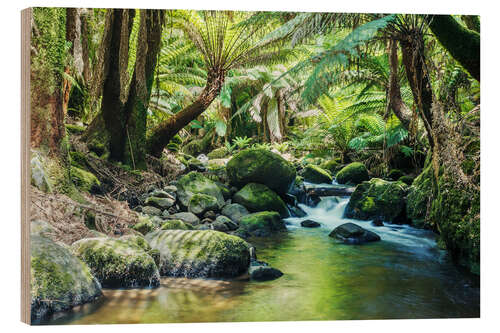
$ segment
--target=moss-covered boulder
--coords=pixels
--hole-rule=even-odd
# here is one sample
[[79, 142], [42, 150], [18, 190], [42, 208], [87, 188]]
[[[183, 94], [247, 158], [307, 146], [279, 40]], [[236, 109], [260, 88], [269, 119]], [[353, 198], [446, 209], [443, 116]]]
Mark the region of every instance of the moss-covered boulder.
[[418, 227], [425, 227], [436, 228], [432, 221], [426, 220], [428, 208], [430, 208], [430, 201], [432, 197], [433, 185], [433, 168], [430, 163], [422, 172], [419, 176], [416, 177], [408, 191], [406, 208], [407, 216], [412, 222], [412, 224]]
[[369, 220], [379, 218], [385, 221], [394, 221], [396, 217], [405, 214], [405, 202], [408, 186], [401, 182], [391, 182], [376, 178], [374, 178], [358, 185], [352, 195], [346, 207], [345, 212], [345, 217], [365, 220]]
[[229, 278], [239, 276], [247, 271], [250, 261], [249, 244], [240, 238], [220, 232], [211, 230], [195, 230], [191, 231], [177, 230], [160, 230], [146, 235], [146, 239], [153, 248], [159, 250], [161, 255], [160, 260], [160, 272], [162, 276], [177, 276], [195, 278], [201, 277], [206, 278]]
[[332, 183], [333, 178], [332, 177], [327, 171], [315, 165], [309, 164], [304, 167], [304, 168], [301, 173], [301, 174], [305, 181], [318, 184], [325, 183], [329, 184]]
[[237, 232], [237, 234], [243, 237], [248, 237], [252, 236], [259, 237], [267, 237], [273, 234], [279, 232], [287, 230], [285, 224], [277, 212], [267, 211], [261, 212], [250, 214], [243, 217], [240, 222], [240, 226]]
[[86, 303], [92, 301], [101, 295], [101, 286], [97, 279], [93, 276], [89, 267], [75, 256], [65, 247], [56, 243], [49, 239], [32, 233], [30, 240], [31, 248], [31, 319], [35, 321], [46, 318], [56, 312], [68, 310], [74, 306]]
[[156, 227], [151, 218], [145, 216], [141, 216], [136, 224], [131, 227], [131, 229], [136, 231], [144, 235], [154, 230]]
[[56, 233], [56, 229], [51, 225], [47, 222], [42, 220], [32, 220], [30, 224], [30, 233], [33, 235], [39, 235], [45, 237], [51, 238], [50, 236], [54, 235]]
[[200, 220], [197, 216], [190, 212], [180, 212], [178, 213], [172, 214], [166, 217], [168, 219], [177, 220], [175, 219], [180, 220], [184, 222], [193, 226], [199, 225], [200, 221]]
[[222, 215], [229, 217], [232, 221], [238, 222], [242, 219], [241, 218], [249, 214], [249, 212], [244, 206], [237, 203], [233, 203], [231, 204], [225, 205], [221, 211]]
[[49, 193], [52, 192], [53, 188], [46, 165], [46, 161], [43, 155], [37, 151], [31, 151], [31, 155], [30, 166], [31, 170], [30, 174], [31, 176], [30, 183], [41, 191]]
[[174, 205], [175, 201], [175, 200], [169, 197], [163, 197], [151, 196], [146, 199], [144, 203], [149, 206], [152, 206], [162, 210], [168, 209], [170, 207]]
[[353, 162], [342, 168], [336, 175], [336, 181], [340, 184], [353, 184], [355, 185], [360, 183], [369, 179], [368, 171], [364, 164], [359, 162]]
[[287, 208], [283, 200], [278, 195], [265, 185], [256, 183], [250, 183], [245, 186], [233, 196], [233, 202], [243, 205], [246, 208], [251, 212], [268, 211], [274, 211], [279, 213], [281, 217], [288, 217], [289, 215]]
[[179, 201], [186, 207], [188, 207], [191, 197], [196, 194], [205, 194], [217, 198], [218, 208], [222, 208], [225, 202], [222, 194], [220, 189], [215, 182], [203, 176], [202, 174], [192, 171], [180, 178], [177, 184], [177, 193]]
[[159, 208], [151, 206], [143, 206], [141, 212], [144, 214], [154, 216], [161, 216], [162, 214], [162, 210]]
[[94, 276], [99, 280], [103, 287], [116, 288], [149, 287], [155, 287], [159, 286], [159, 274], [157, 266], [152, 257], [140, 246], [133, 242], [126, 240], [107, 238], [89, 238], [80, 240], [72, 244], [71, 248], [74, 253], [89, 266]]
[[388, 172], [388, 178], [393, 180], [395, 181], [399, 179], [401, 177], [405, 175], [400, 169], [393, 169]]
[[229, 154], [229, 152], [227, 148], [225, 147], [222, 147], [215, 149], [208, 153], [207, 156], [210, 160], [217, 159], [222, 159], [228, 156]]
[[226, 168], [229, 179], [234, 186], [241, 187], [249, 183], [259, 183], [265, 185], [275, 192], [282, 194], [287, 192], [295, 179], [296, 175], [295, 168], [287, 161], [279, 155], [271, 152], [266, 149], [253, 148], [241, 151], [229, 161]]
[[70, 172], [71, 174], [71, 179], [74, 184], [80, 189], [84, 191], [90, 192], [92, 193], [99, 192], [100, 188], [100, 182], [94, 174], [85, 170], [81, 169], [77, 167], [71, 166]]
[[331, 175], [335, 175], [343, 166], [335, 159], [331, 159], [333, 160], [329, 160], [320, 164], [320, 167], [325, 170], [329, 171]]
[[180, 220], [166, 220], [162, 225], [160, 229], [163, 230], [193, 230], [193, 226]]
[[219, 204], [217, 199], [213, 196], [201, 193], [196, 193], [190, 198], [188, 206], [188, 211], [198, 216], [202, 215], [206, 212], [211, 210], [214, 211], [219, 209]]

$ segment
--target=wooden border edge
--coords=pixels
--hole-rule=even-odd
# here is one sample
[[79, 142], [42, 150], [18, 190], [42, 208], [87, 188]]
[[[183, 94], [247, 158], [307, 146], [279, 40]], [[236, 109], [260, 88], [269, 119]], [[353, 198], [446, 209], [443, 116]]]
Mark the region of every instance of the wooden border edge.
[[29, 215], [30, 207], [29, 188], [30, 170], [29, 166], [30, 160], [30, 151], [29, 147], [31, 126], [30, 128], [30, 54], [31, 32], [32, 8], [28, 8], [21, 11], [21, 321], [27, 324], [31, 324], [31, 313], [30, 266], [30, 232]]

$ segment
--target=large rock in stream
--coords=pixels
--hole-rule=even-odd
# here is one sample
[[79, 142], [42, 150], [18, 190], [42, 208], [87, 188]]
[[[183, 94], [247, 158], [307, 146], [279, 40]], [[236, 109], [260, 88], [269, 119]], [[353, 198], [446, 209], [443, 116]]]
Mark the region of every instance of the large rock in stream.
[[296, 175], [295, 168], [290, 163], [280, 156], [265, 149], [260, 149], [252, 148], [241, 151], [228, 162], [226, 168], [228, 176], [232, 184], [237, 187], [241, 187], [249, 183], [257, 183], [264, 184], [272, 190], [280, 194], [284, 194], [288, 191], [295, 179]]
[[380, 237], [375, 233], [365, 229], [353, 223], [345, 223], [335, 228], [329, 235], [331, 237], [343, 242], [347, 244], [362, 244], [368, 242], [379, 241]]
[[305, 181], [312, 183], [319, 184], [324, 183], [331, 184], [333, 179], [331, 175], [325, 170], [317, 166], [310, 164], [305, 166], [301, 173], [301, 174]]
[[224, 198], [220, 189], [215, 182], [205, 177], [201, 174], [197, 172], [192, 171], [180, 178], [177, 184], [177, 195], [180, 202], [187, 208], [191, 199], [193, 195], [198, 194], [202, 194], [209, 195], [213, 197], [217, 200], [218, 208], [222, 208], [225, 203]]
[[267, 237], [272, 235], [278, 232], [286, 231], [286, 227], [284, 222], [280, 216], [277, 212], [266, 211], [250, 214], [243, 217], [240, 221], [240, 226], [236, 233], [242, 237], [249, 237], [253, 236], [258, 237]]
[[251, 212], [270, 211], [274, 211], [279, 213], [281, 217], [288, 217], [289, 215], [287, 208], [283, 200], [274, 192], [266, 186], [258, 183], [250, 183], [245, 186], [233, 196], [233, 202], [240, 204], [247, 208]]
[[74, 253], [90, 267], [92, 272], [101, 283], [103, 287], [116, 288], [149, 287], [155, 287], [159, 286], [159, 274], [157, 266], [152, 256], [142, 247], [135, 242], [124, 239], [100, 238], [86, 238], [73, 243], [71, 247]]
[[369, 181], [363, 182], [357, 186], [348, 203], [345, 210], [345, 217], [365, 220], [370, 220], [378, 218], [387, 221], [396, 222], [395, 219], [405, 215], [405, 200], [408, 186], [400, 181], [394, 182], [386, 181], [378, 178], [374, 178]]
[[364, 181], [368, 181], [369, 179], [368, 171], [364, 164], [359, 162], [356, 162], [349, 164], [340, 170], [336, 175], [336, 181], [340, 184], [352, 184], [356, 185]]
[[75, 256], [64, 246], [56, 243], [49, 239], [33, 233], [31, 236], [31, 317], [32, 321], [44, 319], [56, 312], [68, 310], [74, 306], [86, 303], [92, 301], [101, 295], [101, 286], [97, 279], [93, 276], [89, 267]]
[[246, 272], [249, 266], [250, 260], [249, 244], [241, 238], [216, 231], [210, 230], [195, 230], [191, 231], [177, 230], [161, 230], [147, 234], [146, 238], [153, 249], [160, 250], [160, 272], [162, 276], [171, 276], [195, 278], [229, 278], [238, 276]]

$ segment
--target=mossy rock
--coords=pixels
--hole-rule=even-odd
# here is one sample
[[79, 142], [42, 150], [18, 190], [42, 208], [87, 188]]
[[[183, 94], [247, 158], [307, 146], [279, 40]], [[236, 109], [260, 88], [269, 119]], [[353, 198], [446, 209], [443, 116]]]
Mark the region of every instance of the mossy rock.
[[151, 246], [149, 244], [142, 235], [133, 234], [129, 234], [127, 235], [121, 236], [119, 239], [123, 241], [130, 242], [128, 243], [134, 244], [140, 247], [146, 252], [148, 252], [152, 250]]
[[353, 162], [342, 168], [336, 175], [336, 181], [340, 184], [360, 184], [361, 182], [369, 180], [368, 170], [363, 163], [357, 162]]
[[200, 223], [200, 219], [194, 214], [190, 212], [181, 212], [173, 214], [172, 214], [166, 217], [168, 219], [179, 220], [183, 221], [183, 222], [191, 225], [194, 226], [198, 225]]
[[196, 193], [190, 198], [188, 206], [188, 211], [196, 215], [201, 216], [206, 212], [211, 210], [214, 211], [219, 209], [219, 204], [217, 198], [213, 197], [213, 196], [201, 193]]
[[248, 268], [250, 261], [249, 245], [241, 238], [216, 231], [210, 230], [195, 230], [191, 231], [179, 230], [161, 230], [147, 234], [146, 238], [153, 248], [159, 250], [161, 255], [160, 262], [160, 272], [162, 276], [177, 276], [195, 278], [233, 278], [245, 273]]
[[280, 194], [284, 194], [288, 191], [296, 177], [296, 172], [294, 166], [279, 155], [271, 152], [269, 150], [257, 148], [252, 148], [241, 151], [229, 161], [226, 167], [227, 173], [230, 180], [231, 184], [237, 187], [241, 187], [249, 183], [257, 183], [264, 184], [272, 190]]
[[245, 216], [249, 214], [249, 212], [244, 206], [237, 203], [230, 203], [232, 204], [225, 205], [221, 211], [222, 215], [229, 217], [232, 221], [238, 222]]
[[210, 146], [210, 139], [208, 135], [205, 138], [201, 139], [196, 139], [184, 145], [182, 151], [187, 154], [194, 156], [196, 156], [200, 154], [205, 153], [209, 150]]
[[400, 181], [410, 186], [411, 186], [415, 178], [413, 176], [407, 175], [403, 175], [405, 176], [402, 176], [397, 180]]
[[66, 127], [68, 133], [74, 135], [81, 135], [86, 129], [86, 127], [74, 124], [65, 124], [65, 128]]
[[435, 230], [435, 225], [429, 220], [427, 220], [427, 214], [428, 206], [430, 207], [430, 201], [432, 197], [433, 187], [433, 168], [430, 163], [422, 172], [422, 173], [413, 180], [412, 186], [410, 186], [407, 197], [407, 202], [406, 209], [407, 217], [411, 220], [413, 225], [417, 227], [427, 227]]
[[162, 224], [162, 225], [160, 229], [163, 230], [193, 230], [193, 226], [180, 220], [169, 220]]
[[223, 196], [224, 200], [228, 200], [229, 199], [232, 197], [232, 193], [228, 186], [219, 182], [216, 182], [217, 185], [221, 191], [221, 192]]
[[74, 306], [86, 303], [92, 301], [101, 295], [101, 286], [97, 279], [93, 276], [89, 267], [75, 256], [65, 247], [56, 243], [49, 239], [38, 235], [32, 234], [30, 238], [31, 246], [31, 317], [32, 321], [44, 319], [56, 312], [68, 310]]
[[139, 217], [139, 222], [132, 226], [131, 229], [139, 232], [144, 235], [152, 231], [156, 228], [156, 225], [152, 222], [150, 218], [146, 217]]
[[309, 164], [304, 167], [301, 174], [305, 181], [312, 183], [319, 184], [324, 183], [331, 184], [333, 179], [331, 175], [325, 170], [315, 165]]
[[377, 218], [387, 221], [395, 222], [395, 218], [405, 214], [405, 198], [408, 190], [408, 186], [401, 182], [390, 182], [378, 178], [374, 178], [358, 185], [352, 194], [344, 212], [346, 217], [364, 220], [371, 220]]
[[72, 165], [79, 168], [84, 169], [88, 167], [88, 163], [86, 155], [84, 153], [77, 151], [70, 151], [69, 154], [71, 162], [71, 166]]
[[118, 239], [104, 238], [89, 238], [80, 240], [72, 244], [71, 248], [74, 253], [89, 266], [92, 272], [104, 287], [111, 288], [155, 287], [159, 286], [160, 281], [158, 269], [153, 259], [142, 247], [131, 241]]
[[240, 221], [240, 227], [237, 232], [237, 234], [243, 237], [248, 237], [252, 236], [259, 237], [268, 237], [277, 232], [286, 231], [286, 227], [284, 222], [278, 213], [273, 211], [264, 211], [255, 213], [244, 216]]
[[208, 153], [207, 156], [210, 160], [217, 159], [222, 159], [228, 156], [229, 154], [229, 152], [227, 148], [225, 147], [222, 147], [215, 149]]
[[95, 175], [87, 171], [71, 165], [71, 179], [75, 186], [79, 188], [80, 190], [92, 193], [96, 193], [100, 191], [101, 184]]
[[49, 238], [56, 233], [56, 230], [52, 225], [45, 221], [41, 220], [32, 220], [30, 224], [30, 234], [35, 235], [37, 235]]
[[320, 164], [320, 167], [325, 170], [329, 171], [331, 175], [334, 175], [343, 167], [338, 160], [334, 159], [327, 161]]
[[31, 176], [30, 183], [38, 189], [44, 192], [51, 193], [53, 190], [53, 185], [50, 179], [48, 171], [46, 165], [46, 161], [43, 155], [36, 151], [32, 151], [31, 154], [30, 166], [31, 170], [30, 174]]
[[362, 244], [368, 242], [380, 241], [380, 236], [375, 233], [365, 229], [361, 227], [356, 224], [348, 222], [350, 223], [345, 223], [335, 228], [328, 236], [347, 244]]
[[397, 180], [405, 175], [401, 170], [397, 169], [391, 169], [388, 174], [388, 178], [394, 180], [394, 181]]
[[251, 212], [268, 211], [274, 211], [279, 213], [281, 217], [288, 217], [289, 215], [286, 205], [284, 202], [276, 193], [266, 186], [262, 184], [250, 183], [246, 185], [233, 196], [233, 202], [243, 205], [246, 208]]
[[218, 207], [221, 208], [224, 204], [224, 198], [219, 188], [215, 182], [203, 176], [202, 174], [192, 171], [180, 178], [176, 185], [178, 190], [177, 192], [178, 198], [182, 205], [188, 207], [191, 197], [196, 194], [204, 194], [212, 196], [216, 198], [218, 203]]
[[159, 209], [164, 210], [169, 208], [175, 204], [175, 200], [171, 198], [166, 197], [162, 197], [152, 196], [146, 199], [144, 203], [146, 205], [155, 207]]

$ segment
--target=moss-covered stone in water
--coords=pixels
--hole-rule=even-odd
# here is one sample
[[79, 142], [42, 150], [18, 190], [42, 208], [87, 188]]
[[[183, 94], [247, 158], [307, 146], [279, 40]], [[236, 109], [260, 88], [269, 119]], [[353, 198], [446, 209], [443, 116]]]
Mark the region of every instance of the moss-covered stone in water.
[[155, 287], [159, 286], [159, 275], [157, 267], [152, 257], [140, 246], [135, 243], [128, 240], [105, 238], [89, 238], [80, 240], [72, 244], [71, 248], [74, 253], [89, 266], [92, 272], [101, 283], [103, 287], [115, 288], [144, 287]]
[[215, 149], [208, 153], [207, 156], [210, 159], [221, 159], [227, 157], [229, 154], [229, 152], [227, 148], [225, 147], [221, 147], [216, 149]]
[[204, 214], [205, 212], [210, 210], [215, 211], [213, 210], [218, 210], [219, 207], [217, 199], [213, 196], [201, 193], [196, 193], [190, 198], [188, 206], [188, 211], [194, 214], [199, 216]]
[[84, 170], [77, 167], [71, 166], [71, 179], [76, 186], [83, 191], [92, 192], [98, 192], [101, 184], [95, 175], [89, 172]]
[[368, 171], [363, 163], [357, 162], [349, 164], [340, 170], [336, 175], [336, 181], [340, 184], [348, 184], [346, 183], [354, 184], [358, 184], [369, 179]]
[[268, 211], [273, 211], [278, 212], [281, 217], [288, 217], [289, 215], [287, 208], [283, 200], [274, 192], [265, 185], [254, 183], [250, 183], [245, 186], [233, 196], [233, 202], [241, 204], [251, 212]]
[[408, 189], [407, 185], [401, 182], [391, 182], [376, 178], [369, 180], [358, 185], [353, 193], [345, 210], [345, 216], [349, 218], [354, 218], [364, 220], [369, 220], [379, 218], [385, 221], [394, 221], [394, 219], [404, 213], [405, 205], [405, 197]]
[[310, 165], [306, 165], [301, 174], [304, 178], [305, 181], [318, 184], [323, 183], [331, 184], [333, 179], [331, 175], [325, 170], [315, 165], [309, 164]]
[[76, 305], [82, 304], [93, 300], [97, 297], [101, 295], [101, 286], [97, 280], [92, 274], [88, 266], [72, 254], [69, 250], [47, 238], [31, 234], [31, 319], [36, 320], [43, 319], [55, 312], [67, 310]]
[[426, 220], [428, 207], [432, 198], [433, 184], [433, 167], [430, 163], [417, 178], [416, 177], [408, 191], [406, 208], [407, 216], [412, 222], [413, 225], [417, 227], [427, 227], [435, 229], [435, 225], [430, 220]]
[[244, 273], [248, 268], [250, 261], [249, 245], [241, 238], [216, 231], [210, 230], [195, 230], [191, 231], [177, 230], [161, 230], [146, 235], [146, 238], [153, 248], [159, 250], [161, 254], [160, 265], [160, 271], [162, 276], [172, 276], [214, 278], [229, 278], [238, 276]]
[[180, 178], [176, 185], [178, 190], [177, 193], [179, 201], [187, 208], [189, 204], [189, 201], [194, 194], [200, 193], [210, 195], [216, 198], [218, 203], [218, 207], [221, 208], [224, 204], [224, 199], [222, 194], [219, 188], [215, 182], [203, 176], [202, 174], [192, 171]]
[[249, 183], [259, 183], [265, 185], [275, 192], [282, 194], [287, 192], [295, 179], [296, 175], [295, 168], [287, 161], [280, 156], [265, 149], [253, 148], [241, 151], [229, 161], [226, 168], [229, 179], [234, 186], [241, 187]]
[[163, 230], [193, 230], [193, 226], [180, 220], [169, 220], [162, 224], [162, 225], [160, 229]]
[[342, 166], [338, 161], [333, 159], [325, 162], [320, 165], [321, 168], [326, 170], [329, 171], [331, 175], [335, 175], [342, 167]]
[[274, 233], [287, 230], [285, 224], [278, 213], [270, 211], [261, 212], [250, 214], [243, 217], [240, 221], [240, 227], [237, 232], [237, 233], [243, 237], [253, 236], [260, 237], [266, 237], [271, 235]]

